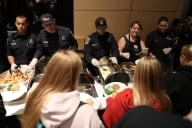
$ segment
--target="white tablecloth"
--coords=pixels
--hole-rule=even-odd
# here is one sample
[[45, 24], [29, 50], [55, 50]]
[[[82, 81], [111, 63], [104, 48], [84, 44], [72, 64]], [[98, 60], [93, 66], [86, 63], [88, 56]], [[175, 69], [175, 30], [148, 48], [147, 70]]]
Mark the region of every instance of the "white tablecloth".
[[[17, 115], [21, 115], [23, 113], [25, 106], [25, 100], [26, 96], [21, 99], [13, 102], [7, 103], [4, 102], [5, 107], [6, 111], [6, 116]], [[100, 85], [102, 84], [96, 82], [94, 85], [96, 92], [99, 98], [100, 96], [100, 98], [104, 97], [104, 92], [103, 85]], [[133, 83], [129, 83], [128, 86], [129, 87], [131, 88], [133, 85]], [[37, 86], [37, 83], [33, 83], [36, 84]]]
[[6, 116], [17, 115], [21, 115], [23, 113], [25, 106], [25, 97], [22, 98], [22, 99], [12, 102], [8, 103], [4, 102], [4, 104], [6, 111]]

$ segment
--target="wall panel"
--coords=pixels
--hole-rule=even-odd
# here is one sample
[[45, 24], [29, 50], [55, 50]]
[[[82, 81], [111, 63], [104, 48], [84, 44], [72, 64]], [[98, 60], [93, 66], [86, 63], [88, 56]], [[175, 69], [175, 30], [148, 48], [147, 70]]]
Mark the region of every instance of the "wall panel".
[[[146, 34], [153, 30], [157, 27], [157, 21], [160, 16], [167, 16], [169, 19], [169, 23], [174, 18], [179, 18], [181, 15], [182, 9], [184, 4], [184, 0], [176, 0], [178, 1], [172, 0], [118, 0], [74, 0], [74, 31], [75, 37], [80, 38], [81, 42], [82, 43], [83, 38], [95, 31], [95, 26], [94, 22], [97, 17], [102, 16], [106, 18], [108, 23], [108, 30], [114, 34], [117, 40], [128, 31], [130, 21], [137, 20], [141, 21], [142, 24], [144, 29], [141, 33], [141, 36], [145, 39]], [[83, 45], [81, 44], [81, 50]]]
[[83, 10], [87, 11], [88, 10], [92, 11], [99, 10], [129, 10], [131, 5], [131, 1], [133, 0], [74, 0], [74, 10], [78, 11], [79, 10]]
[[108, 26], [108, 31], [112, 32], [116, 36], [118, 37], [128, 31], [126, 30], [128, 29], [130, 12], [120, 11], [113, 11], [113, 13], [109, 13], [109, 11], [102, 12], [100, 11], [96, 11], [92, 12], [88, 11], [77, 11], [79, 12], [75, 12], [74, 17], [75, 15], [75, 24], [74, 28], [76, 28], [75, 31], [75, 36], [79, 36], [78, 37], [82, 36], [86, 36], [95, 31], [95, 19], [100, 16], [106, 17]]

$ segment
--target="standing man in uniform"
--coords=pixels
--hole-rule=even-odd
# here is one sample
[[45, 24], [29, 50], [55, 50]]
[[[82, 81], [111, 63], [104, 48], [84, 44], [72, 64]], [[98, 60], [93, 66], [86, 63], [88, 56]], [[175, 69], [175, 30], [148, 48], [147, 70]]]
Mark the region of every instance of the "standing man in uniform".
[[37, 39], [37, 50], [35, 54], [32, 62], [34, 66], [36, 64], [38, 59], [42, 57], [43, 55], [48, 58], [50, 58], [57, 50], [62, 49], [69, 49], [69, 48], [74, 51], [76, 51], [78, 47], [78, 45], [77, 41], [74, 37], [72, 32], [69, 28], [61, 26], [56, 25], [56, 22], [52, 15], [48, 13], [46, 13], [42, 15], [40, 19], [41, 19], [42, 27], [44, 27], [44, 29], [40, 31], [40, 32]]
[[7, 52], [8, 60], [11, 65], [11, 70], [14, 71], [16, 67], [22, 64], [28, 65], [30, 69], [34, 68], [34, 66], [31, 62], [32, 59], [36, 50], [36, 35], [33, 34], [28, 30], [29, 24], [27, 17], [23, 15], [20, 15], [16, 17], [16, 19], [15, 23], [17, 30], [17, 32], [13, 33], [8, 37], [7, 46]]
[[99, 66], [99, 59], [105, 56], [111, 60], [112, 62], [117, 64], [117, 58], [119, 57], [119, 53], [117, 43], [112, 33], [106, 31], [107, 27], [107, 23], [105, 18], [103, 17], [98, 17], [95, 22], [96, 32], [95, 32], [88, 36], [88, 37], [85, 43], [84, 50], [84, 60], [85, 66], [91, 73], [91, 74], [95, 76], [98, 75], [98, 71], [97, 67]]

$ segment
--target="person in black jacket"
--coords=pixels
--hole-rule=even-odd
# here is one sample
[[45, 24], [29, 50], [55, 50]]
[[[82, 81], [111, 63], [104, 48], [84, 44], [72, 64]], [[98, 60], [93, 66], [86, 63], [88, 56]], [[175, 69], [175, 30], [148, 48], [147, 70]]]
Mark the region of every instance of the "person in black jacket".
[[4, 105], [1, 94], [0, 95], [0, 126], [3, 128], [4, 128], [5, 123], [5, 119], [6, 111], [4, 107]]
[[176, 114], [182, 115], [183, 116], [187, 114], [191, 111], [192, 107], [192, 92], [191, 94], [192, 86], [191, 87], [192, 79], [192, 45], [186, 45], [182, 47], [182, 49], [180, 58], [180, 62], [182, 66], [176, 71], [176, 73], [169, 74], [163, 77], [163, 85], [165, 89], [167, 94], [171, 100], [173, 108], [173, 112]]
[[173, 64], [173, 69], [175, 70], [180, 66], [180, 62], [179, 60], [181, 52], [182, 46], [183, 46], [181, 38], [181, 30], [183, 25], [181, 20], [178, 18], [174, 19], [173, 18], [171, 29], [171, 31], [174, 37], [174, 51], [175, 55], [174, 53]]
[[156, 110], [151, 107], [147, 106], [139, 106], [137, 107], [136, 107], [124, 114], [124, 115], [117, 123], [113, 128], [191, 128], [192, 126], [192, 122], [191, 122], [188, 120], [186, 120], [179, 116], [175, 116], [168, 113], [160, 112]]
[[24, 15], [18, 15], [15, 20], [15, 24], [18, 30], [10, 35], [9, 36], [7, 40], [7, 54], [8, 60], [11, 65], [11, 70], [14, 71], [15, 71], [15, 68], [19, 65], [29, 65], [30, 68], [34, 68], [33, 67], [30, 63], [31, 62], [33, 57], [36, 50], [36, 35], [30, 32], [29, 27], [29, 23], [28, 18]]
[[[1, 73], [9, 69], [10, 66], [8, 61], [7, 59], [6, 50], [6, 46], [7, 36], [8, 34], [6, 30], [6, 25], [4, 21], [4, 18], [2, 14], [2, 7], [0, 4], [0, 73]], [[1, 5], [1, 1], [0, 3]]]
[[4, 103], [3, 102], [1, 94], [0, 97], [0, 119], [4, 118], [6, 113], [6, 111], [4, 107]]
[[[46, 13], [42, 15], [41, 18], [42, 27], [44, 27], [44, 29], [40, 31], [39, 35], [38, 33], [37, 44], [37, 50], [34, 56], [33, 60], [38, 59], [44, 55], [46, 57], [51, 57], [57, 50], [62, 49], [70, 49], [74, 51], [76, 51], [78, 47], [78, 45], [77, 41], [74, 37], [72, 32], [69, 28], [61, 26], [56, 25], [56, 22], [52, 15], [48, 13]], [[36, 62], [38, 61], [33, 61]]]
[[156, 56], [159, 61], [160, 59], [160, 61], [164, 67], [171, 68], [172, 68], [173, 55], [172, 50], [173, 52], [173, 45], [174, 41], [173, 38], [174, 38], [172, 34], [168, 29], [168, 18], [164, 16], [163, 16], [159, 18], [158, 23], [158, 28], [147, 35], [145, 43], [146, 43], [146, 47], [150, 48], [149, 49], [149, 52]]
[[[47, 64], [47, 62], [50, 58], [57, 50], [64, 49], [70, 49], [74, 51], [76, 51], [78, 48], [78, 43], [74, 36], [72, 32], [69, 28], [57, 25], [56, 22], [55, 18], [49, 13], [44, 13], [40, 18], [42, 25], [43, 28], [38, 35], [37, 40], [37, 49], [33, 57], [32, 62], [31, 64], [35, 66], [36, 64], [36, 70], [39, 70], [39, 66], [40, 68], [41, 70], [37, 72], [42, 73], [42, 68]], [[39, 64], [43, 61], [37, 62], [39, 61], [37, 60], [44, 56], [43, 64]], [[38, 62], [38, 64], [36, 63]]]
[[100, 59], [105, 56], [106, 57], [110, 59], [113, 63], [118, 63], [117, 58], [118, 60], [119, 54], [117, 43], [112, 33], [106, 31], [107, 27], [107, 23], [105, 18], [103, 17], [98, 17], [95, 21], [96, 32], [95, 32], [88, 36], [88, 37], [85, 42], [84, 49], [84, 55], [85, 67], [88, 68], [92, 75], [98, 75], [98, 72], [96, 67], [99, 66], [99, 59]]

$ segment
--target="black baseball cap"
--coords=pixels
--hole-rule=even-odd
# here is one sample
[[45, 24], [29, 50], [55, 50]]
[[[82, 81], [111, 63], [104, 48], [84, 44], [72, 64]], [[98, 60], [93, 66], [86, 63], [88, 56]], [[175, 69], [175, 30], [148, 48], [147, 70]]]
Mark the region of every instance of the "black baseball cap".
[[54, 22], [54, 19], [52, 15], [48, 13], [44, 13], [46, 14], [41, 15], [40, 21], [41, 19], [42, 27], [44, 27], [46, 25], [50, 24]]
[[107, 23], [105, 18], [103, 17], [98, 17], [95, 21], [95, 25], [97, 29], [106, 29], [107, 27]]

